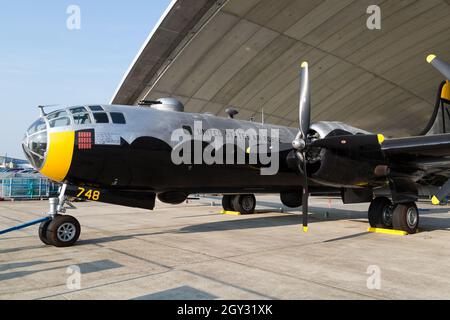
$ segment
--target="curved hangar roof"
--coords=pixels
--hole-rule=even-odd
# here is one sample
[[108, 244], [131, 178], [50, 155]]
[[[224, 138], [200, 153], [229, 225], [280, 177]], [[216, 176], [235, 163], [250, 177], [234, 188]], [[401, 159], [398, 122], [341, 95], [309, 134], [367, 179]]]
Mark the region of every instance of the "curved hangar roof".
[[[173, 1], [145, 43], [120, 85], [111, 103], [120, 104], [135, 104], [140, 100], [171, 96], [181, 99], [189, 112], [211, 112], [222, 116], [226, 107], [233, 106], [240, 110], [239, 118], [260, 120], [263, 108], [266, 122], [297, 127], [298, 119], [298, 73], [300, 60], [309, 60], [312, 85], [312, 120], [339, 120], [370, 131], [396, 135], [416, 134], [425, 126], [433, 109], [438, 85], [443, 80], [441, 75], [425, 61], [427, 54], [434, 53], [450, 62], [450, 0], [331, 0], [327, 1], [313, 0], [179, 0]], [[369, 30], [366, 26], [368, 5], [380, 5], [382, 17], [381, 30]]]

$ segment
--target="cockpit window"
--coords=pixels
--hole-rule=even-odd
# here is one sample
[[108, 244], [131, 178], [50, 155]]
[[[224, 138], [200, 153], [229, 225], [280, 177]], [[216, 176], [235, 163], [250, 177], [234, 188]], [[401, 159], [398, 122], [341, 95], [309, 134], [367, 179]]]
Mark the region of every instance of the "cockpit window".
[[34, 167], [40, 169], [43, 165], [47, 148], [47, 131], [43, 130], [30, 135], [25, 138], [22, 146], [26, 156], [31, 163]]
[[112, 121], [115, 124], [124, 124], [126, 123], [125, 118], [123, 114], [118, 112], [112, 112], [110, 113]]
[[75, 108], [71, 108], [70, 111], [73, 114], [82, 113], [87, 112], [87, 109], [84, 107], [73, 107]]
[[44, 118], [40, 118], [40, 119], [33, 123], [28, 130], [24, 138], [22, 145], [26, 156], [30, 162], [35, 168], [39, 169], [43, 166], [47, 149], [47, 126], [46, 122]]
[[108, 117], [106, 113], [94, 113], [94, 118], [96, 123], [109, 123]]
[[48, 119], [50, 120], [63, 117], [67, 117], [67, 112], [63, 110], [59, 111], [57, 111], [52, 113], [47, 116]]
[[88, 112], [86, 108], [84, 107], [73, 107], [75, 108], [71, 108], [70, 111], [73, 115], [74, 120], [74, 124], [78, 124], [76, 125], [83, 124], [90, 124], [91, 122], [91, 120]]
[[91, 122], [91, 120], [88, 113], [78, 113], [73, 115], [75, 125], [76, 124], [90, 124]]
[[59, 118], [50, 121], [50, 126], [51, 128], [58, 127], [66, 126], [70, 125], [70, 119], [67, 117], [61, 117], [63, 118]]
[[32, 124], [28, 130], [28, 135], [30, 135], [34, 133], [42, 131], [46, 129], [46, 125], [45, 121], [41, 118]]
[[89, 109], [93, 112], [104, 111], [103, 107], [101, 106], [96, 105], [94, 106], [89, 106]]
[[66, 126], [70, 125], [70, 119], [66, 111], [62, 110], [60, 110], [52, 113], [47, 116], [48, 121], [49, 119], [49, 124], [51, 128]]

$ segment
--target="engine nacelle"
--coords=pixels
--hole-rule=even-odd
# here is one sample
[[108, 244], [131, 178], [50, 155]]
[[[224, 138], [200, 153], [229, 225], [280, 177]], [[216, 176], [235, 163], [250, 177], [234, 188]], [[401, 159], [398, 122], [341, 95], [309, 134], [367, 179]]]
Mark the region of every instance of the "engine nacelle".
[[369, 181], [372, 181], [378, 177], [375, 174], [375, 169], [378, 165], [377, 163], [370, 160], [364, 161], [354, 153], [336, 152], [332, 150], [324, 150], [321, 154], [321, 158], [320, 165], [316, 171], [312, 173], [311, 178], [320, 183], [324, 183], [338, 187], [353, 187], [357, 186], [362, 187], [366, 186]]
[[[334, 150], [322, 148], [317, 148], [308, 151], [308, 173], [311, 178], [317, 182], [338, 187], [345, 187], [366, 186], [367, 182], [376, 178], [375, 169], [380, 164], [379, 154], [375, 154], [357, 149], [350, 149]], [[319, 122], [311, 125], [311, 134], [317, 138], [322, 139], [329, 136], [338, 136], [362, 134], [370, 134], [369, 132], [350, 126], [340, 122]]]
[[340, 132], [338, 131], [347, 132], [344, 134], [353, 134], [351, 135], [360, 134], [370, 134], [370, 132], [357, 128], [351, 126], [341, 122], [320, 121], [311, 125], [311, 129], [314, 133], [318, 134], [319, 138], [324, 138], [334, 132]]

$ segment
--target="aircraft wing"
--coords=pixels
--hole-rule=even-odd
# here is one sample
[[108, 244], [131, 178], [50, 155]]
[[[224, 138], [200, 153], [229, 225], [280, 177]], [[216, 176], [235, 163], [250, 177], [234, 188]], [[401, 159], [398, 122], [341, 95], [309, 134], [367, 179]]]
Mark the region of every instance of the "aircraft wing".
[[450, 157], [450, 134], [442, 134], [438, 135], [434, 135], [402, 138], [397, 138], [385, 140], [381, 145], [381, 149], [388, 159], [405, 161], [408, 162], [418, 162], [430, 160], [430, 158], [443, 157]]
[[[405, 170], [404, 174], [408, 175], [407, 171], [412, 168], [416, 168], [424, 174], [418, 183], [428, 184], [442, 187], [432, 199], [432, 203], [436, 205], [440, 203], [450, 192], [450, 134], [441, 134], [439, 135], [433, 135], [416, 137], [400, 138], [385, 140], [381, 145], [381, 149], [390, 167], [400, 171]], [[409, 174], [414, 175], [411, 170]]]
[[374, 161], [386, 165], [389, 169], [389, 176], [392, 178], [408, 178], [421, 184], [440, 186], [445, 185], [448, 181], [448, 188], [441, 188], [443, 192], [450, 191], [450, 134], [445, 134], [400, 138], [386, 139], [381, 135], [376, 135], [372, 134], [368, 135], [359, 135], [332, 136], [312, 142], [311, 146], [328, 149], [345, 155], [359, 161]]

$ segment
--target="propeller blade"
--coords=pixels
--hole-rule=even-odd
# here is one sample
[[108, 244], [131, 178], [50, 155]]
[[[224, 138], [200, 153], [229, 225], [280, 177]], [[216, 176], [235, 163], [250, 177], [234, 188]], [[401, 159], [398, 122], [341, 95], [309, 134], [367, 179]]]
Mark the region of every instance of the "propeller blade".
[[439, 205], [450, 193], [450, 178], [440, 189], [436, 195], [432, 197], [432, 204], [437, 205]]
[[[303, 165], [304, 179], [305, 177], [304, 183], [302, 199], [302, 208], [303, 228], [303, 232], [308, 232], [308, 206], [309, 192], [308, 183], [307, 170], [307, 166], [306, 161], [303, 161]], [[307, 154], [303, 153], [303, 158], [305, 159], [306, 155]]]
[[442, 75], [444, 75], [447, 80], [450, 80], [450, 64], [438, 58], [436, 55], [432, 54], [427, 57], [427, 62], [434, 66]]
[[304, 178], [304, 182], [302, 198], [303, 231], [308, 232], [308, 196], [309, 198], [308, 182], [307, 165], [306, 150], [308, 147], [308, 137], [307, 135], [310, 129], [310, 95], [309, 78], [308, 63], [304, 61], [301, 65], [300, 78], [300, 88], [299, 111], [299, 132], [292, 143], [292, 147], [296, 150], [296, 158], [298, 167], [300, 172], [303, 172]]
[[308, 63], [304, 61], [301, 65], [300, 78], [300, 91], [299, 114], [299, 118], [300, 130], [303, 139], [305, 139], [310, 128], [310, 95], [309, 78]]

